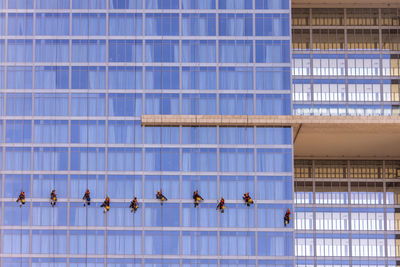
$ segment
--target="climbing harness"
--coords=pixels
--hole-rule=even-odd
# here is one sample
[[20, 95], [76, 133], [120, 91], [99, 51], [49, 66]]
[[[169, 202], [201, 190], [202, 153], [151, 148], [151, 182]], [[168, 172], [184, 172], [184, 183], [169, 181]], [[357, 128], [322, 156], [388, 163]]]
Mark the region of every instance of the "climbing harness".
[[101, 207], [103, 207], [104, 211], [102, 212], [107, 213], [110, 209], [110, 198], [107, 196], [104, 202], [103, 203], [102, 205], [101, 203]]
[[86, 206], [90, 206], [91, 200], [90, 195], [90, 191], [91, 190], [87, 189], [84, 194], [83, 199], [82, 197], [83, 201], [84, 205], [83, 203], [84, 208]]
[[162, 190], [158, 191], [157, 191], [156, 195], [156, 199], [160, 200], [161, 201], [161, 205], [163, 205], [163, 202], [169, 200], [162, 194]]
[[290, 223], [291, 219], [290, 214], [291, 216], [291, 212], [290, 209], [287, 209], [287, 210], [284, 217], [284, 225], [285, 227]]
[[223, 197], [222, 197], [217, 206], [216, 210], [221, 211], [219, 212], [224, 213], [225, 209], [225, 201]]
[[139, 208], [139, 204], [136, 197], [131, 201], [129, 208], [130, 206], [131, 210], [131, 213], [136, 213], [137, 209]]
[[202, 200], [205, 200], [199, 195], [198, 190], [195, 190], [193, 193], [194, 207], [196, 208]]
[[57, 197], [55, 191], [57, 190], [53, 189], [50, 195], [50, 203], [53, 208], [55, 206], [57, 201]]
[[243, 194], [243, 197], [242, 197], [245, 202], [245, 203], [248, 207], [252, 204], [254, 204], [254, 202], [252, 198], [250, 196], [248, 191], [247, 193]]
[[24, 206], [26, 201], [25, 198], [25, 193], [26, 192], [22, 191], [21, 192], [19, 195], [18, 200], [17, 198], [16, 202], [19, 203], [19, 204], [21, 208], [23, 204]]

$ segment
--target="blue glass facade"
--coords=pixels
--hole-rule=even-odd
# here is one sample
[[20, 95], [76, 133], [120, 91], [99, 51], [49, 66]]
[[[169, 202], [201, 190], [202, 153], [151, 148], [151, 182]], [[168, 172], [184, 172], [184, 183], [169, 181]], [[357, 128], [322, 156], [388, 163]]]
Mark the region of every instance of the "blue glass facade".
[[[140, 120], [143, 114], [291, 115], [290, 32], [290, 1], [274, 0], [89, 0], [1, 0], [0, 29], [0, 85], [0, 119], [1, 217], [1, 266], [294, 266], [293, 226], [284, 227], [282, 219], [287, 208], [293, 208], [293, 152], [291, 128], [245, 127], [142, 127]], [[197, 209], [193, 208], [192, 194], [197, 188], [205, 200]], [[249, 191], [257, 203], [251, 207], [244, 205], [241, 195]], [[92, 206], [84, 207], [81, 199], [87, 187], [91, 190]], [[54, 209], [49, 205], [48, 197], [54, 187], [60, 199]], [[25, 191], [28, 202], [20, 209], [15, 201], [21, 189]], [[135, 196], [139, 198], [140, 208], [135, 214], [130, 213], [129, 202]], [[107, 194], [111, 199], [111, 210], [105, 215], [100, 205]], [[226, 200], [226, 212], [222, 214], [215, 211], [217, 200], [222, 197]], [[169, 200], [161, 206], [155, 198], [156, 191], [162, 189]]]

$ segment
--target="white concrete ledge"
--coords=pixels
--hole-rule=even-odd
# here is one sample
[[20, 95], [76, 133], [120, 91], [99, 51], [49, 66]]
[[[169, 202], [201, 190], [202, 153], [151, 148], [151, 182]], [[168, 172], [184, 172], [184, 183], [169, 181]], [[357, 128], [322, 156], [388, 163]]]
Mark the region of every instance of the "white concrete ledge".
[[206, 115], [142, 115], [142, 126], [191, 126], [195, 127], [208, 126], [221, 126], [244, 127], [262, 126], [269, 127], [293, 127], [294, 156], [297, 158], [342, 158], [387, 159], [400, 159], [400, 116], [289, 116], [244, 116]]
[[301, 124], [324, 124], [328, 125], [337, 124], [355, 124], [359, 125], [363, 124], [382, 125], [400, 125], [400, 116], [290, 116], [281, 115], [277, 116], [259, 115], [142, 115], [141, 122], [142, 126], [244, 126], [248, 127], [253, 126], [290, 126], [295, 127]]

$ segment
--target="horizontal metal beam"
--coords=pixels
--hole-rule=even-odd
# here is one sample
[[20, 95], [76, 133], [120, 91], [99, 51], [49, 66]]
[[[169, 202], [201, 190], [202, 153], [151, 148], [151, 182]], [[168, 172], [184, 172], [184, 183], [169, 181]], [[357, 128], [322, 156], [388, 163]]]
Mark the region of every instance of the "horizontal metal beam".
[[[297, 140], [294, 144], [294, 157], [299, 158], [323, 158], [394, 159], [400, 159], [400, 116], [282, 116], [244, 115], [230, 116], [232, 115], [143, 115], [141, 122], [142, 126], [190, 126], [195, 127], [218, 126], [245, 127], [292, 127]], [[301, 130], [299, 130], [301, 124]]]
[[[178, 260], [203, 260], [201, 259], [210, 260], [283, 260], [287, 261], [294, 260], [295, 256], [264, 256], [256, 255], [251, 256], [243, 255], [220, 255], [222, 256], [214, 255], [182, 255], [174, 254], [176, 255], [154, 254], [89, 254], [81, 253], [83, 254], [45, 253], [42, 254], [28, 253], [21, 254], [17, 253], [1, 253], [0, 258], [77, 258], [86, 259], [84, 258], [97, 259], [132, 259], [136, 260], [147, 259], [167, 260], [165, 259]], [[370, 258], [357, 257], [357, 260], [370, 260]], [[387, 258], [380, 258], [378, 257], [373, 260], [384, 260]], [[340, 257], [344, 260], [349, 259], [349, 257]], [[395, 260], [394, 256], [391, 260]]]
[[143, 115], [141, 120], [142, 126], [248, 126], [260, 126], [268, 124], [268, 125], [281, 126], [291, 126], [291, 122], [288, 118], [288, 116], [258, 116], [236, 115]]
[[141, 122], [142, 126], [226, 126], [241, 126], [245, 127], [258, 126], [282, 126], [295, 127], [301, 124], [325, 125], [340, 124], [364, 124], [379, 125], [383, 124], [388, 125], [400, 125], [400, 116], [303, 116], [281, 115], [208, 115], [142, 115]]

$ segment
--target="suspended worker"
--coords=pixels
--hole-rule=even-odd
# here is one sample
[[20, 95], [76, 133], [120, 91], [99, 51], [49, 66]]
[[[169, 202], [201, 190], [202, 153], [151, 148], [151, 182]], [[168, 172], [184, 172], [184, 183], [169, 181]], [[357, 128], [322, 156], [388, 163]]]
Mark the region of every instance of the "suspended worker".
[[161, 204], [162, 206], [163, 202], [169, 200], [162, 194], [162, 190], [158, 191], [157, 190], [156, 199], [161, 200]]
[[136, 197], [134, 197], [134, 199], [130, 202], [130, 206], [129, 207], [131, 208], [131, 212], [135, 213], [137, 210], [139, 206], [139, 205], [138, 201]]
[[193, 192], [194, 206], [195, 207], [197, 207], [199, 205], [200, 201], [205, 200], [199, 195], [198, 190], [196, 190]]
[[107, 196], [102, 205], [100, 206], [104, 208], [104, 213], [108, 212], [110, 208], [110, 198]]
[[91, 199], [90, 196], [90, 192], [88, 188], [85, 192], [85, 193], [82, 199], [84, 200], [84, 206], [88, 205], [89, 207]]
[[21, 191], [17, 200], [15, 201], [18, 202], [19, 202], [20, 206], [20, 207], [25, 204], [25, 192], [23, 191]]
[[224, 213], [225, 207], [225, 202], [223, 196], [218, 204], [216, 209], [220, 211], [222, 213]]
[[52, 207], [54, 207], [56, 205], [57, 199], [56, 192], [55, 194], [56, 190], [54, 188], [51, 192], [50, 197], [50, 202]]
[[284, 225], [285, 227], [290, 223], [291, 217], [290, 218], [291, 213], [290, 209], [287, 209], [287, 210], [284, 217]]
[[247, 193], [243, 194], [243, 197], [242, 197], [245, 202], [247, 206], [249, 206], [254, 203], [254, 202], [250, 196], [248, 191]]

